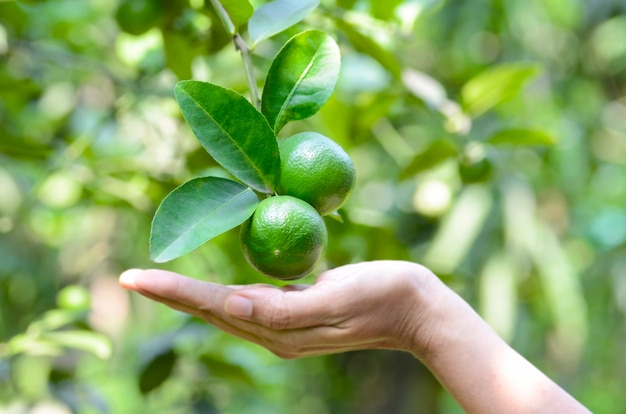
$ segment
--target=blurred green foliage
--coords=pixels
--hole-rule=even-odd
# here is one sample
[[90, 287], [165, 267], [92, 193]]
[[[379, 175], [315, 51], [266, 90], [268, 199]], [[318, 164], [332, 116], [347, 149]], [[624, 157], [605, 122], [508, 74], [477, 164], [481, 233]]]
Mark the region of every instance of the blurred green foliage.
[[[336, 38], [342, 49], [342, 71], [335, 95], [316, 117], [286, 126], [281, 137], [305, 130], [321, 131], [339, 142], [352, 156], [358, 172], [357, 189], [342, 213], [345, 223], [329, 220], [330, 243], [323, 269], [361, 260], [406, 259], [427, 264], [473, 305], [507, 341], [596, 413], [616, 413], [626, 406], [626, 210], [626, 3], [620, 0], [479, 0], [464, 2], [434, 0], [325, 0], [305, 21], [256, 45], [253, 57], [259, 80], [289, 36], [308, 28], [322, 29]], [[424, 368], [409, 355], [387, 351], [371, 351], [285, 362], [256, 346], [242, 342], [196, 320], [121, 290], [115, 279], [124, 268], [155, 266], [148, 259], [149, 226], [156, 206], [171, 189], [194, 176], [224, 175], [192, 136], [172, 95], [177, 79], [198, 78], [246, 93], [246, 78], [238, 55], [214, 11], [205, 0], [90, 0], [2, 1], [0, 5], [0, 409], [11, 412], [152, 413], [406, 413], [455, 413], [461, 411]], [[272, 282], [250, 269], [240, 253], [236, 230], [163, 267], [220, 283]], [[242, 10], [242, 22], [251, 10]]]

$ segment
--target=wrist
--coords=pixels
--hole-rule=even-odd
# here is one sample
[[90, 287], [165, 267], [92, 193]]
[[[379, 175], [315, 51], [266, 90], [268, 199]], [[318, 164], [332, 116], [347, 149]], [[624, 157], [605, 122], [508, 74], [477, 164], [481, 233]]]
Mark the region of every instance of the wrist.
[[588, 411], [562, 389], [516, 352], [472, 309], [470, 305], [433, 275], [418, 291], [419, 314], [415, 318], [411, 352], [422, 361], [467, 413], [505, 412], [510, 413], [587, 413]]
[[407, 269], [407, 278], [410, 282], [410, 287], [407, 291], [405, 315], [404, 323], [399, 326], [401, 339], [400, 348], [411, 353], [422, 361], [435, 350], [433, 343], [436, 342], [436, 337], [445, 317], [444, 312], [446, 306], [441, 303], [446, 301], [445, 295], [449, 290], [439, 279], [435, 274], [425, 267], [417, 264], [411, 263]]
[[475, 324], [480, 322], [472, 308], [459, 296], [447, 286], [433, 273], [425, 267], [417, 265], [412, 301], [415, 305], [410, 311], [410, 327], [407, 331], [408, 335], [407, 342], [409, 346], [407, 350], [427, 365], [449, 346], [451, 342], [456, 342], [458, 336], [471, 336], [471, 332], [465, 331], [475, 329]]

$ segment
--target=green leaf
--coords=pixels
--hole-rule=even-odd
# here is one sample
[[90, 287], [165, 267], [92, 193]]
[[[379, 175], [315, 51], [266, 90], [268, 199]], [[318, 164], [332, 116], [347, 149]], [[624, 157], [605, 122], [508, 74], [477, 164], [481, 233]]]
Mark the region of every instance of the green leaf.
[[506, 64], [491, 68], [481, 73], [467, 82], [463, 87], [461, 91], [462, 102], [463, 106], [468, 113], [475, 117], [479, 116], [504, 101], [512, 98], [518, 95], [527, 81], [536, 76], [539, 72], [538, 67], [526, 64], [512, 63], [514, 64]]
[[53, 309], [46, 312], [37, 320], [31, 323], [28, 328], [29, 332], [34, 332], [41, 333], [54, 330], [85, 319], [85, 313], [62, 309]]
[[354, 7], [357, 2], [357, 0], [336, 0], [336, 5], [341, 8], [345, 9], [350, 10]]
[[276, 134], [289, 121], [305, 119], [317, 113], [331, 95], [338, 79], [340, 66], [340, 54], [338, 46], [331, 37], [320, 31], [313, 30], [301, 33], [295, 36], [288, 41], [275, 58], [268, 73], [263, 93], [262, 104], [262, 111]]
[[214, 12], [210, 12], [206, 15], [211, 19], [211, 23], [203, 45], [201, 45], [203, 52], [209, 55], [215, 55], [225, 47], [232, 44], [233, 37], [225, 28], [218, 15]]
[[63, 352], [63, 348], [58, 345], [58, 344], [43, 340], [40, 336], [36, 336], [25, 334], [18, 334], [11, 338], [6, 344], [6, 348], [0, 347], [0, 361], [2, 357], [23, 354], [36, 355], [60, 356]]
[[213, 84], [192, 80], [178, 82], [175, 88], [175, 94], [185, 118], [202, 145], [217, 162], [234, 176], [249, 186], [261, 192], [270, 193], [274, 190], [280, 173], [280, 159], [278, 147], [274, 133], [261, 113], [254, 108], [243, 96], [231, 90]]
[[396, 7], [404, 2], [404, 0], [389, 0], [385, 1], [375, 0], [370, 0], [370, 11], [373, 17], [383, 20], [388, 21], [393, 18]]
[[56, 345], [83, 350], [89, 352], [102, 359], [108, 359], [112, 354], [112, 345], [109, 339], [105, 336], [96, 332], [80, 330], [73, 331], [67, 331], [51, 332], [41, 335], [40, 339], [44, 342], [48, 342]]
[[254, 13], [254, 9], [248, 0], [220, 0], [220, 2], [224, 8], [227, 12], [235, 27], [237, 28], [246, 23]]
[[466, 160], [461, 157], [458, 164], [458, 170], [461, 181], [465, 184], [475, 184], [489, 181], [493, 175], [494, 166], [488, 157], [486, 156], [477, 160]]
[[162, 30], [163, 45], [167, 65], [176, 75], [180, 79], [189, 79], [192, 75], [191, 64], [197, 53], [190, 45], [189, 37], [184, 36], [180, 30], [174, 30], [163, 28]]
[[418, 173], [433, 167], [442, 162], [452, 157], [457, 155], [457, 148], [451, 143], [445, 140], [438, 140], [431, 143], [429, 147], [414, 158], [409, 165], [404, 168], [400, 173], [399, 177], [401, 180], [409, 178]]
[[460, 134], [467, 134], [471, 128], [471, 120], [467, 115], [462, 112], [461, 107], [458, 103], [448, 99], [446, 90], [442, 84], [434, 78], [422, 72], [411, 69], [404, 69], [402, 72], [402, 81], [407, 90], [420, 99], [429, 107], [439, 111], [447, 120], [445, 126], [448, 131]]
[[544, 131], [539, 130], [519, 129], [509, 129], [498, 132], [485, 141], [493, 145], [500, 145], [505, 144], [529, 146], [553, 146], [555, 142], [554, 138], [549, 134]]
[[163, 384], [169, 377], [172, 373], [178, 357], [174, 350], [170, 349], [168, 351], [158, 355], [153, 359], [149, 363], [144, 369], [139, 378], [139, 386], [140, 392], [144, 395], [154, 390]]
[[252, 215], [258, 202], [257, 196], [251, 189], [231, 180], [215, 177], [201, 177], [189, 181], [172, 191], [162, 202], [157, 210], [152, 223], [150, 242], [150, 258], [156, 262], [165, 262], [181, 256], [193, 250], [209, 240], [239, 225]]
[[331, 213], [326, 216], [340, 223], [344, 223], [344, 221], [343, 216], [337, 211], [335, 211]]
[[255, 10], [248, 23], [248, 32], [255, 45], [263, 40], [273, 36], [294, 25], [303, 19], [319, 6], [320, 0], [275, 0], [264, 5]]
[[[38, 401], [46, 398], [50, 393], [51, 386], [50, 381], [53, 368], [53, 359], [48, 357], [48, 355], [23, 355], [8, 361], [0, 361], [0, 365], [2, 368], [2, 386], [3, 390], [9, 387], [15, 399], [20, 399], [25, 398]], [[6, 403], [2, 402], [2, 413], [21, 412], [29, 412], [25, 410], [7, 408]], [[46, 409], [44, 405], [42, 411], [59, 411], [52, 409]], [[58, 363], [54, 360], [54, 367], [58, 370]], [[7, 399], [3, 397], [3, 401]]]
[[218, 357], [208, 354], [199, 355], [198, 361], [205, 365], [209, 370], [212, 377], [218, 378], [223, 381], [234, 382], [238, 382], [250, 386], [254, 386], [254, 380], [243, 367], [228, 362]]
[[376, 41], [360, 32], [351, 24], [344, 20], [339, 18], [335, 19], [335, 23], [347, 36], [350, 42], [355, 49], [360, 52], [368, 55], [380, 63], [395, 79], [400, 79], [402, 71], [402, 67], [396, 58], [392, 53], [385, 49], [378, 43]]

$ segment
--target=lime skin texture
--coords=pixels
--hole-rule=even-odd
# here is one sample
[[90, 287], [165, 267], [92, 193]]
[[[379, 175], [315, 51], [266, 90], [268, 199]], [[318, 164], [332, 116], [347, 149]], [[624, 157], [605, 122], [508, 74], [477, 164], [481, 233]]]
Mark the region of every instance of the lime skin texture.
[[290, 196], [272, 196], [261, 201], [252, 217], [242, 225], [240, 236], [241, 247], [247, 261], [258, 271], [266, 275], [277, 279], [286, 280], [298, 279], [311, 272], [319, 262], [325, 253], [328, 239], [328, 233], [323, 219], [313, 207], [303, 200]]
[[279, 146], [281, 161], [281, 175], [277, 190], [278, 194], [289, 195], [305, 201], [313, 206], [322, 216], [333, 212], [340, 208], [348, 198], [354, 186], [356, 179], [356, 174], [353, 162], [344, 149], [331, 139], [321, 134], [313, 132], [304, 132], [292, 136], [281, 142]]

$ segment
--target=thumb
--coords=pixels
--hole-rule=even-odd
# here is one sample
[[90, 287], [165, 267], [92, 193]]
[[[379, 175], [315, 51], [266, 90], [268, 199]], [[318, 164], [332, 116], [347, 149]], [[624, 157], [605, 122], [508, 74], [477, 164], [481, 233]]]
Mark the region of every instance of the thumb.
[[238, 290], [230, 294], [226, 299], [224, 308], [227, 313], [238, 318], [254, 322], [274, 330], [281, 330], [303, 328], [330, 324], [338, 318], [339, 310], [338, 301], [331, 297], [330, 292], [326, 292], [313, 288], [302, 290], [291, 290], [285, 291], [280, 289], [267, 287], [254, 288]]

